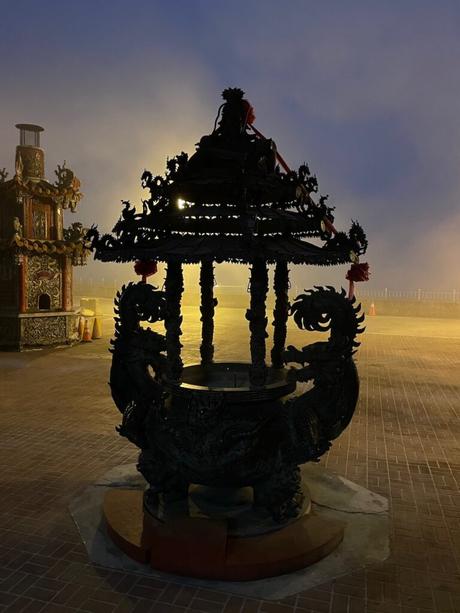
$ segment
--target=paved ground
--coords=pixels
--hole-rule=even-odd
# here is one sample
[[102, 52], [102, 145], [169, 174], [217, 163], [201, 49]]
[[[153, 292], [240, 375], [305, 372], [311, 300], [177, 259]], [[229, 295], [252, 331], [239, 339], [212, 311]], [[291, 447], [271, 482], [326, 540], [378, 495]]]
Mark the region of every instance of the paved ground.
[[[278, 603], [248, 600], [202, 589], [197, 590], [126, 573], [91, 566], [67, 508], [70, 499], [112, 466], [135, 461], [136, 450], [113, 431], [119, 420], [110, 398], [107, 385], [110, 357], [107, 351], [108, 335], [96, 342], [67, 349], [0, 354], [0, 611], [121, 613], [138, 612], [177, 613], [187, 611], [210, 613], [384, 613], [460, 612], [460, 321], [431, 320], [371, 317], [358, 358], [363, 387], [358, 409], [350, 428], [338, 439], [323, 462], [327, 467], [389, 498], [391, 507], [391, 556], [387, 561]], [[221, 309], [217, 322], [218, 359], [247, 358], [247, 334], [242, 310]], [[184, 354], [187, 360], [197, 360], [199, 331], [196, 308], [186, 308], [185, 317]], [[309, 343], [308, 334], [291, 331], [290, 341], [302, 345]]]

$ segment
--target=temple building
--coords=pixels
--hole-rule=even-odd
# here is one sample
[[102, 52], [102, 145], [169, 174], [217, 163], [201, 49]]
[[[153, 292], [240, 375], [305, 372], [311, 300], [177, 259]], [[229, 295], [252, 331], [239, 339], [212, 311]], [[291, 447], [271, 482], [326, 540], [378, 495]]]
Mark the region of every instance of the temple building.
[[44, 152], [40, 145], [41, 126], [28, 124], [17, 124], [20, 134], [20, 144], [16, 147], [15, 174], [9, 181], [6, 169], [0, 170], [0, 348], [16, 350], [32, 347], [70, 343], [78, 340], [77, 319], [72, 300], [72, 266], [84, 264], [88, 253], [84, 239], [84, 230], [81, 223], [73, 223], [67, 230], [63, 225], [63, 209], [70, 209], [73, 213], [81, 199], [80, 182], [66, 165], [59, 166], [55, 172], [57, 179], [53, 185], [45, 177]]

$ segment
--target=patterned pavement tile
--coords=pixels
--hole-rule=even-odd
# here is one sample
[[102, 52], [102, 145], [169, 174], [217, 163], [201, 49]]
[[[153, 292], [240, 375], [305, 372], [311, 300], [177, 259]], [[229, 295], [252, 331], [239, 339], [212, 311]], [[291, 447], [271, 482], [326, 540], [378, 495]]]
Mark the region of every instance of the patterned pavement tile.
[[[350, 426], [334, 443], [330, 452], [321, 460], [324, 466], [390, 499], [391, 557], [384, 562], [279, 602], [257, 601], [206, 590], [174, 585], [91, 565], [68, 510], [69, 501], [111, 467], [136, 461], [136, 449], [115, 433], [119, 417], [112, 403], [107, 383], [110, 364], [107, 335], [98, 341], [70, 348], [0, 355], [0, 611], [126, 613], [149, 611], [177, 613], [182, 611], [236, 613], [455, 613], [460, 611], [460, 341], [458, 334], [450, 334], [448, 320], [438, 335], [404, 334], [400, 320], [393, 334], [391, 318], [378, 318], [381, 332], [369, 325], [357, 358], [362, 385], [358, 409]], [[216, 329], [217, 359], [248, 358], [239, 354], [247, 339], [243, 316], [237, 322], [234, 309], [224, 309]], [[197, 310], [190, 307], [184, 315], [184, 359], [196, 360], [197, 348], [187, 348], [187, 340], [197, 343]], [[306, 335], [290, 330], [289, 343], [306, 345]]]

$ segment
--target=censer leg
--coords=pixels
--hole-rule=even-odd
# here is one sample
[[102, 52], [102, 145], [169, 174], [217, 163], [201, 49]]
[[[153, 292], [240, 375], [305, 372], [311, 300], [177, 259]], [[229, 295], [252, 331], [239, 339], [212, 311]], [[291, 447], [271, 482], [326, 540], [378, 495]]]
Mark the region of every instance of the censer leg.
[[272, 516], [275, 521], [281, 523], [293, 517], [296, 517], [301, 509], [304, 498], [301, 487], [301, 475], [299, 467], [284, 464], [273, 470], [269, 477], [254, 484], [254, 506], [259, 507], [264, 507]]

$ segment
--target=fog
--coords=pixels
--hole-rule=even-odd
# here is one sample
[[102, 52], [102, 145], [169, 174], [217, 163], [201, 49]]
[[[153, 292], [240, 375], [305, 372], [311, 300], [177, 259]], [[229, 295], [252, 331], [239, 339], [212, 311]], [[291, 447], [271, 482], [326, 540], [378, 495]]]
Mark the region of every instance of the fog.
[[[103, 231], [110, 230], [121, 212], [120, 200], [141, 201], [140, 176], [145, 167], [156, 173], [163, 173], [166, 159], [183, 150], [191, 153], [202, 134], [211, 132], [222, 89], [228, 86], [242, 87], [255, 108], [259, 130], [273, 139], [292, 168], [306, 161], [318, 176], [321, 192], [330, 194], [338, 229], [348, 229], [352, 219], [359, 219], [369, 237], [370, 287], [448, 289], [460, 286], [458, 275], [459, 260], [460, 124], [457, 118], [460, 87], [458, 31], [460, 8], [455, 2], [327, 2], [231, 2], [80, 2], [73, 5], [43, 0], [40, 4], [27, 1], [2, 5], [0, 48], [2, 55], [0, 113], [0, 165], [13, 174], [14, 151], [18, 138], [15, 122], [38, 123], [46, 128], [41, 140], [46, 153], [47, 177], [54, 182], [53, 168], [65, 158], [80, 178], [85, 196], [75, 215], [66, 214], [66, 222], [96, 223]], [[346, 265], [329, 269], [293, 269], [293, 279], [298, 286], [319, 283], [345, 284]], [[132, 266], [90, 262], [77, 277], [127, 280], [132, 276]], [[219, 283], [246, 286], [248, 273], [244, 268], [221, 265], [217, 271]], [[196, 283], [196, 267], [187, 272], [186, 283]]]

